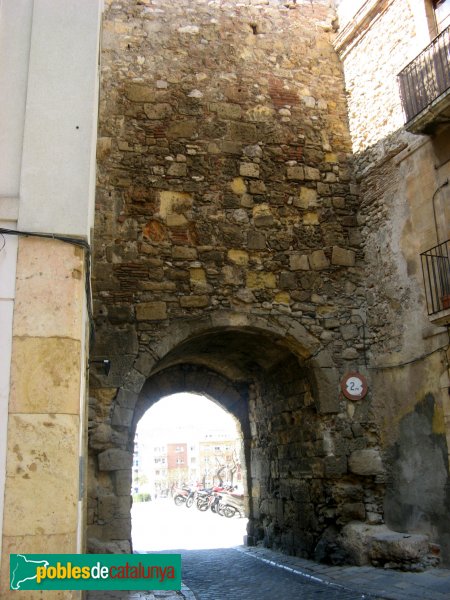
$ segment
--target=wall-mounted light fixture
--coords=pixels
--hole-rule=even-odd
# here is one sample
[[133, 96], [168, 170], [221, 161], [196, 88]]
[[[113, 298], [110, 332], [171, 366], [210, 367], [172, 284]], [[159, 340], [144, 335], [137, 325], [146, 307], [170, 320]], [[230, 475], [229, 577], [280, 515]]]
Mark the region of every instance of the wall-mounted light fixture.
[[111, 361], [108, 359], [91, 359], [93, 360], [89, 360], [89, 367], [93, 364], [98, 364], [102, 365], [104, 374], [108, 377], [111, 367]]

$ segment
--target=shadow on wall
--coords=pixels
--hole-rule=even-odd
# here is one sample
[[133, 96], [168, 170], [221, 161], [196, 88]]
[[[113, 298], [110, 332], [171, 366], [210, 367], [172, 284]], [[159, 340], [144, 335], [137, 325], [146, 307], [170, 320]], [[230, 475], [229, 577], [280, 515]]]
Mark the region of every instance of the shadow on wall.
[[447, 448], [443, 415], [437, 406], [434, 397], [430, 394], [417, 404], [414, 411], [403, 418], [400, 424], [398, 440], [389, 450], [390, 458], [387, 462], [391, 465], [389, 481], [385, 501], [385, 520], [393, 530], [429, 534], [436, 539], [436, 532], [443, 556], [448, 556], [450, 549], [450, 525], [448, 517], [450, 510], [450, 490], [447, 484], [449, 475], [448, 471]]

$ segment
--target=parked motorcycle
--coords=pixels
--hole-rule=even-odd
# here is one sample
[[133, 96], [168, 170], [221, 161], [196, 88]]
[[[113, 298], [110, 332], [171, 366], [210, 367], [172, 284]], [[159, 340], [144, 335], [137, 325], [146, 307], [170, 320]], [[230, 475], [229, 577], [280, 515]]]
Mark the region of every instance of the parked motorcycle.
[[188, 509], [193, 505], [197, 495], [197, 490], [189, 487], [183, 487], [181, 488], [176, 488], [175, 490], [174, 501], [176, 506], [180, 506], [184, 504]]
[[216, 512], [222, 516], [230, 518], [236, 515], [240, 517], [244, 517], [244, 498], [243, 494], [238, 494], [233, 491], [224, 491], [219, 495], [219, 499]]
[[196, 503], [197, 509], [203, 512], [208, 510], [213, 502], [215, 498], [214, 494], [211, 488], [197, 491], [197, 501]]
[[175, 489], [175, 493], [173, 498], [176, 506], [180, 506], [186, 503], [188, 498], [190, 494], [190, 489], [185, 487], [181, 488], [177, 488]]
[[191, 489], [187, 498], [186, 499], [186, 507], [189, 508], [194, 504], [195, 500], [197, 497], [197, 491], [196, 489], [194, 490]]

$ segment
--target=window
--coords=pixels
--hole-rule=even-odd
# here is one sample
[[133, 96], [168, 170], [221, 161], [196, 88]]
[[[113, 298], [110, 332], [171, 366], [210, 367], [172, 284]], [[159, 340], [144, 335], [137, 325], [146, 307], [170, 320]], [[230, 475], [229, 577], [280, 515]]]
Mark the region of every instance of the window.
[[440, 33], [450, 25], [450, 0], [433, 0], [433, 6], [437, 28], [437, 33]]

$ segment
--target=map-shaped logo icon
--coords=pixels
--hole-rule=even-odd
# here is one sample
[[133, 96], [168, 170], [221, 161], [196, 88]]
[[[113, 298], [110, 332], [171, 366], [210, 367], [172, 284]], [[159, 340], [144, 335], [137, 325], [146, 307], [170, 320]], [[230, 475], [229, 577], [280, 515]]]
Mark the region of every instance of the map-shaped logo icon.
[[15, 590], [25, 589], [20, 586], [25, 582], [36, 579], [37, 575], [36, 568], [39, 566], [47, 567], [50, 563], [45, 560], [38, 561], [29, 559], [25, 556], [21, 554], [14, 555], [10, 555], [11, 564], [10, 565], [10, 589]]

